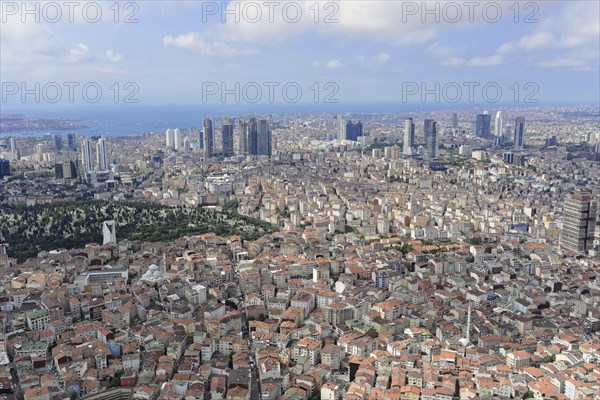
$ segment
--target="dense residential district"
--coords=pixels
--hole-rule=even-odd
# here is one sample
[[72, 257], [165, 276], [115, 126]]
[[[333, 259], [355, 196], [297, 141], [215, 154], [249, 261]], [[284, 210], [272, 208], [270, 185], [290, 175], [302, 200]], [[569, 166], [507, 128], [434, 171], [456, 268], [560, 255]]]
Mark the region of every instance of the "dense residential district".
[[279, 115], [199, 120], [199, 128], [170, 127], [166, 132], [129, 136], [86, 137], [72, 133], [0, 138], [0, 260], [1, 276], [0, 399], [188, 400], [363, 399], [392, 400], [517, 399], [600, 400], [600, 229], [600, 127], [597, 108], [557, 107], [493, 111], [417, 113], [409, 115]]

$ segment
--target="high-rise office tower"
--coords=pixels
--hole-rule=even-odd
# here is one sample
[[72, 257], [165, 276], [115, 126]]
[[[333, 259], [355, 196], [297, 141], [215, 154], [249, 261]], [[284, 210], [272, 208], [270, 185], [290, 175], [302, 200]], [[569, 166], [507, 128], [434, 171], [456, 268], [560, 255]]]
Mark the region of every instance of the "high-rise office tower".
[[268, 118], [261, 118], [258, 122], [258, 133], [257, 154], [271, 157], [272, 153], [272, 134], [269, 126], [269, 122]]
[[212, 158], [214, 154], [214, 140], [213, 123], [212, 119], [205, 117], [204, 122], [204, 142], [205, 158]]
[[174, 138], [174, 134], [173, 130], [169, 129], [168, 128], [165, 132], [166, 146], [168, 148], [174, 149], [174, 144], [175, 140]]
[[247, 121], [239, 120], [238, 123], [238, 129], [239, 141], [238, 146], [239, 150], [239, 154], [249, 154], [248, 129], [249, 126]]
[[343, 119], [341, 114], [337, 114], [337, 136], [338, 140], [346, 140], [346, 123]]
[[560, 245], [563, 249], [577, 253], [585, 253], [593, 248], [593, 244], [595, 227], [598, 211], [598, 203], [591, 193], [587, 192], [577, 192], [568, 194], [565, 200], [563, 212], [563, 226], [560, 239]]
[[92, 150], [91, 143], [89, 139], [84, 139], [81, 146], [82, 156], [81, 160], [82, 160], [83, 169], [84, 173], [89, 173], [93, 171], [93, 165]]
[[426, 153], [426, 157], [429, 159], [435, 159], [437, 155], [437, 137], [436, 122], [431, 119], [425, 119], [424, 122], [425, 149]]
[[503, 124], [501, 115], [501, 111], [497, 111], [495, 119], [494, 141], [494, 145], [499, 145], [502, 143], [503, 129]]
[[55, 178], [58, 179], [62, 179], [63, 177], [63, 164], [61, 163], [55, 163]]
[[514, 149], [517, 150], [523, 150], [524, 148], [524, 142], [525, 122], [525, 118], [523, 117], [517, 117], [515, 122], [514, 135]]
[[69, 133], [67, 136], [67, 143], [68, 149], [72, 151], [76, 151], [77, 147], [77, 137], [75, 133]]
[[478, 114], [476, 118], [476, 123], [475, 132], [477, 137], [487, 138], [491, 136], [491, 115], [485, 113], [482, 114]]
[[97, 143], [97, 152], [96, 152], [98, 171], [109, 171], [109, 165], [107, 155], [106, 142], [106, 138], [100, 138]]
[[191, 143], [189, 137], [186, 136], [183, 140], [183, 144], [182, 144], [184, 152], [186, 152], [186, 153], [191, 151]]
[[403, 150], [403, 154], [407, 156], [412, 156], [413, 154], [414, 144], [415, 126], [412, 118], [406, 118], [404, 126], [404, 137]]
[[358, 141], [358, 137], [363, 136], [363, 125], [361, 121], [354, 123], [352, 121], [348, 121], [346, 124], [346, 140], [357, 141]]
[[102, 225], [103, 239], [103, 245], [110, 243], [116, 244], [117, 243], [116, 234], [116, 225], [114, 220], [107, 220], [109, 221], [104, 221]]
[[16, 142], [14, 137], [10, 137], [8, 144], [8, 150], [12, 152], [16, 152], [17, 150]]
[[55, 150], [58, 151], [62, 150], [63, 147], [62, 136], [59, 132], [58, 134], [56, 134], [54, 138], [55, 146]]
[[10, 164], [9, 160], [4, 159], [0, 159], [0, 179], [4, 177], [4, 176], [8, 176], [11, 175]]
[[64, 160], [62, 163], [62, 170], [63, 178], [66, 179], [76, 179], [77, 177], [77, 170], [75, 162], [71, 160]]
[[248, 153], [252, 155], [258, 155], [258, 124], [256, 118], [251, 118], [248, 122], [247, 135], [248, 149]]
[[502, 136], [503, 134], [503, 122], [502, 120], [501, 111], [497, 111], [495, 118], [495, 133], [494, 131], [495, 136]]
[[182, 140], [180, 129], [177, 128], [173, 130], [173, 148], [178, 151], [181, 150]]
[[458, 129], [458, 117], [457, 113], [453, 113], [452, 116], [451, 125], [452, 129]]
[[234, 126], [230, 118], [224, 118], [222, 122], [222, 137], [223, 157], [230, 157], [234, 155], [234, 145], [233, 141], [234, 131]]

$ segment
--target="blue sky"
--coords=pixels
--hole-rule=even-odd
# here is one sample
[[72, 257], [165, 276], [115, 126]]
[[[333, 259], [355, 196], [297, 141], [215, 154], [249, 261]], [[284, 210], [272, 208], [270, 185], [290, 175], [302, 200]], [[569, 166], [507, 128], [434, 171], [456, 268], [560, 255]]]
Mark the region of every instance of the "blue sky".
[[[56, 2], [63, 15], [54, 23], [55, 10], [38, 5], [39, 22], [34, 21], [34, 15], [24, 15], [21, 2], [2, 2], [0, 51], [3, 91], [2, 106], [52, 107], [44, 95], [38, 104], [31, 95], [23, 103], [20, 93], [7, 95], [6, 91], [24, 83], [29, 88], [55, 81], [64, 88], [63, 82], [96, 83], [104, 90], [100, 103], [114, 102], [114, 82], [120, 89], [117, 102], [123, 102], [126, 83], [133, 82], [139, 90], [132, 96], [142, 104], [196, 104], [222, 102], [221, 85], [233, 88], [255, 82], [264, 89], [258, 102], [269, 102], [267, 82], [278, 82], [272, 96], [275, 103], [286, 102], [281, 86], [292, 83], [303, 90], [300, 102], [315, 102], [315, 82], [320, 89], [316, 101], [323, 102], [327, 93], [341, 102], [446, 102], [457, 97], [452, 85], [463, 88], [458, 103], [468, 103], [468, 83], [477, 83], [473, 93], [478, 104], [497, 99], [496, 89], [502, 90], [501, 103], [523, 104], [527, 97], [543, 102], [599, 101], [600, 2], [594, 1], [450, 1], [426, 2], [431, 14], [425, 14], [424, 2], [342, 0], [334, 2], [312, 1], [303, 2], [230, 1], [226, 7], [240, 9], [238, 22], [233, 13], [220, 17], [224, 2], [138, 1], [125, 8], [126, 1], [120, 3], [119, 21], [115, 22], [114, 2], [78, 2], [73, 9], [74, 21], [69, 21], [68, 8], [63, 1]], [[103, 11], [98, 23], [90, 23], [98, 3]], [[86, 104], [79, 89], [74, 90], [74, 104]], [[251, 90], [240, 97], [241, 103], [258, 96]], [[207, 84], [219, 87], [217, 94], [206, 95]], [[298, 6], [303, 14], [297, 22], [291, 22]], [[263, 13], [258, 22], [251, 21], [257, 8]], [[423, 87], [437, 92], [438, 98], [432, 93], [422, 98]], [[125, 16], [132, 12], [135, 23], [123, 23]], [[492, 92], [486, 97], [481, 90], [484, 85], [491, 86]], [[407, 89], [417, 84], [418, 90], [407, 96]], [[269, 7], [274, 7], [273, 22], [268, 19]], [[68, 101], [65, 88], [59, 103]], [[333, 17], [329, 24], [323, 20], [328, 13]], [[452, 82], [449, 93], [441, 89]], [[236, 102], [232, 94], [224, 102]], [[316, 23], [314, 9], [320, 10]], [[498, 8], [503, 16], [496, 21]], [[459, 8], [463, 17], [455, 17]]]

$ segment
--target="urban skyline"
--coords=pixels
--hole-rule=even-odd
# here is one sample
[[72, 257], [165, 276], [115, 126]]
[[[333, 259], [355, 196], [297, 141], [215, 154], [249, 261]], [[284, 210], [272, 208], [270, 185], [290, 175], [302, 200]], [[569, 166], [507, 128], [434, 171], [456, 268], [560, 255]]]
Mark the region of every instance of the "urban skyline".
[[0, 400], [600, 400], [600, 2], [583, 0], [528, 1], [295, 0], [277, 1], [226, 0], [81, 1], [1, 1], [0, 9]]

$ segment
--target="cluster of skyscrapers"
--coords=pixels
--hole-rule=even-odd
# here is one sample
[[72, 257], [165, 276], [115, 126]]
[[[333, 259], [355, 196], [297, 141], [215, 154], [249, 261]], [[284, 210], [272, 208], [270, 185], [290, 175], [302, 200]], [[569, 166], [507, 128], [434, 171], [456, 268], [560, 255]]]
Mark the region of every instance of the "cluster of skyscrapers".
[[[432, 160], [436, 158], [438, 146], [437, 133], [437, 123], [431, 119], [425, 119], [424, 124], [425, 154], [423, 154], [426, 159]], [[405, 120], [404, 127], [403, 156], [412, 156], [416, 154], [415, 131], [415, 125], [412, 117]]]
[[[203, 129], [199, 131], [198, 142], [198, 149], [203, 150], [206, 158], [208, 159], [220, 156], [225, 157], [231, 157], [236, 155], [235, 146], [236, 135], [237, 137], [238, 149], [237, 154], [242, 155], [265, 156], [272, 156], [272, 134], [268, 118], [251, 118], [247, 120], [237, 120], [237, 127], [231, 117], [224, 117], [221, 122], [220, 129], [221, 133], [220, 138], [220, 149], [215, 131], [219, 129], [212, 118], [205, 117], [203, 123]], [[179, 150], [182, 148], [181, 143], [183, 143], [183, 149], [188, 152], [191, 148], [189, 138], [185, 137], [182, 141], [179, 129], [168, 129], [166, 132], [166, 146], [174, 150]]]
[[259, 156], [261, 155], [268, 156], [272, 156], [272, 134], [269, 125], [269, 120], [266, 118], [257, 119], [251, 117], [248, 121], [244, 120], [238, 121], [238, 129], [240, 137], [239, 146], [239, 153]]
[[[491, 123], [491, 115], [484, 111], [483, 113], [476, 116], [475, 127], [475, 136], [483, 138], [492, 138]], [[525, 119], [522, 117], [517, 117], [515, 121], [514, 133], [513, 137], [514, 147], [515, 150], [524, 150]], [[496, 112], [494, 124], [494, 145], [498, 146], [502, 144], [503, 134], [503, 123], [501, 111]]]
[[55, 175], [57, 179], [76, 179], [78, 176], [76, 163], [72, 160], [65, 160], [60, 163], [59, 162], [55, 163]]
[[96, 141], [96, 163], [93, 162], [92, 140], [87, 138], [82, 141], [82, 147], [81, 145], [83, 171], [87, 174], [94, 172], [105, 172], [109, 171], [110, 167], [107, 156], [106, 139], [102, 137]]
[[345, 121], [340, 114], [337, 116], [338, 126], [338, 140], [358, 141], [358, 138], [364, 136], [363, 125], [361, 121], [354, 123], [351, 120]]

